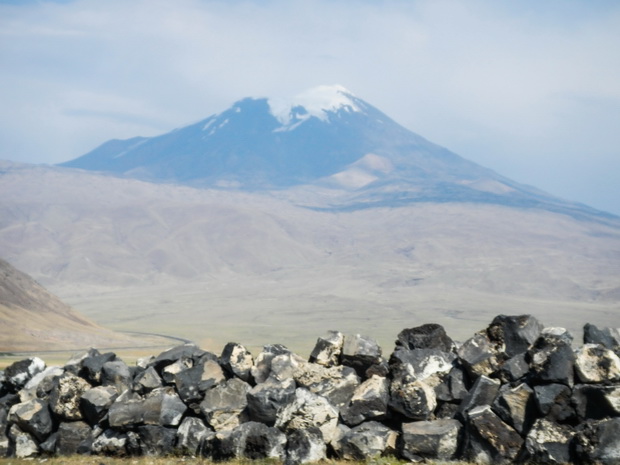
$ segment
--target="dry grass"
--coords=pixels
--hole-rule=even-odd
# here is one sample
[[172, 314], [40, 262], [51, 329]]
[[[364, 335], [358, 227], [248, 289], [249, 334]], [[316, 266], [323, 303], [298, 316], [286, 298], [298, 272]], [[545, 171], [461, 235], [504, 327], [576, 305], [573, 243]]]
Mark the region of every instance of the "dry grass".
[[[31, 458], [26, 459], [4, 458], [0, 458], [0, 465], [37, 465], [41, 464], [48, 465], [189, 465], [214, 465], [214, 463], [221, 465], [279, 465], [283, 462], [271, 459], [255, 460], [239, 459], [223, 462], [214, 462], [210, 460], [199, 457], [176, 457], [172, 456], [160, 457], [118, 458], [112, 458], [101, 456], [71, 456], [67, 457]], [[403, 465], [411, 463], [409, 462], [400, 460], [393, 457], [375, 457], [362, 462], [358, 462], [338, 460], [326, 460], [319, 463], [326, 465]], [[428, 461], [424, 463], [431, 465], [439, 465], [440, 462]], [[465, 465], [465, 461], [461, 463]]]
[[[26, 459], [0, 458], [0, 465], [107, 465], [221, 465], [282, 465], [281, 461], [270, 459], [255, 460], [243, 459], [238, 459], [222, 462], [215, 462], [199, 457], [177, 457], [173, 456], [159, 457], [115, 458], [100, 456], [70, 456], [66, 457], [32, 458]], [[364, 461], [326, 460], [319, 462], [320, 465], [409, 465], [411, 462], [401, 460], [394, 457], [374, 457]], [[468, 465], [468, 462], [443, 462], [427, 460], [426, 465], [440, 465], [448, 463], [457, 463], [461, 465]]]

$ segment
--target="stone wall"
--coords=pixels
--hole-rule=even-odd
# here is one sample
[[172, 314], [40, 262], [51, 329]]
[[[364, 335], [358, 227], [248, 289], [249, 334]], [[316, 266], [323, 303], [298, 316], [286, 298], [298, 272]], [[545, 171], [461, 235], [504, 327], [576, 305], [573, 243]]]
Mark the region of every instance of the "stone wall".
[[16, 362], [0, 374], [0, 456], [30, 457], [39, 455], [95, 454], [117, 456], [181, 454], [205, 456], [217, 460], [236, 457], [257, 458], [273, 457], [291, 464], [315, 462], [328, 457], [361, 460], [378, 455], [392, 455], [409, 460], [467, 460], [479, 463], [589, 463], [620, 464], [620, 337], [619, 330], [585, 325], [582, 345], [575, 349], [572, 335], [562, 328], [546, 328], [532, 316], [497, 316], [489, 326], [461, 344], [454, 343], [440, 325], [429, 324], [401, 331], [392, 354], [385, 358], [380, 347], [369, 337], [331, 332], [319, 339], [308, 361], [280, 345], [268, 345], [254, 357], [240, 344], [230, 342], [219, 356], [192, 345], [177, 346], [129, 367], [113, 353], [101, 353], [94, 349], [70, 360], [64, 367], [47, 367], [38, 357]]

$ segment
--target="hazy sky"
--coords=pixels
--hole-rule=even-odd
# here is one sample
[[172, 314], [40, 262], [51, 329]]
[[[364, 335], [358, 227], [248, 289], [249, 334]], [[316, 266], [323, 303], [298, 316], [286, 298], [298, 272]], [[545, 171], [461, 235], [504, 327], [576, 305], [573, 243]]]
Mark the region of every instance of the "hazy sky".
[[72, 159], [113, 138], [156, 135], [220, 112], [242, 97], [288, 97], [319, 84], [341, 84], [406, 127], [432, 141], [515, 180], [536, 186], [556, 195], [620, 214], [620, 2], [613, 0], [531, 0], [508, 1], [486, 0], [126, 0], [0, 1], [0, 159], [37, 163], [55, 163]]

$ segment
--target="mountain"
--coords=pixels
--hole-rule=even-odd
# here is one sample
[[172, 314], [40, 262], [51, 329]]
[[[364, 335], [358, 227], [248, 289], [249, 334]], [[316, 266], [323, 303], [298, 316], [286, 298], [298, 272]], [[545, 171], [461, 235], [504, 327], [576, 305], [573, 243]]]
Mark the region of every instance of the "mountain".
[[586, 206], [562, 200], [499, 175], [430, 142], [398, 124], [376, 108], [341, 86], [319, 86], [288, 100], [246, 98], [235, 103], [227, 110], [196, 123], [156, 137], [109, 141], [85, 155], [59, 166], [105, 172], [150, 181], [176, 183], [202, 187], [234, 188], [244, 190], [280, 190], [303, 186], [331, 190], [330, 201], [318, 203], [302, 199], [308, 206], [332, 209], [355, 209], [379, 206], [399, 206], [417, 202], [471, 202], [544, 209], [573, 215], [610, 216]]
[[331, 329], [373, 335], [387, 348], [401, 329], [431, 322], [441, 323], [457, 339], [485, 327], [495, 315], [531, 313], [550, 325], [565, 326], [577, 333], [586, 321], [601, 326], [620, 326], [620, 218], [557, 198], [494, 173], [416, 135], [340, 86], [323, 86], [288, 100], [244, 98], [222, 113], [158, 137], [111, 141], [75, 160], [54, 167], [0, 162], [0, 254], [92, 319], [112, 329], [181, 336], [217, 352], [228, 341], [243, 341], [253, 347], [276, 341], [296, 350], [305, 350], [315, 342], [307, 338]]
[[0, 351], [12, 352], [50, 350], [70, 350], [83, 349], [96, 346], [103, 347], [118, 346], [129, 347], [154, 342], [146, 338], [140, 339], [108, 330], [98, 325], [81, 315], [54, 295], [50, 293], [29, 276], [15, 268], [4, 260], [0, 259]]

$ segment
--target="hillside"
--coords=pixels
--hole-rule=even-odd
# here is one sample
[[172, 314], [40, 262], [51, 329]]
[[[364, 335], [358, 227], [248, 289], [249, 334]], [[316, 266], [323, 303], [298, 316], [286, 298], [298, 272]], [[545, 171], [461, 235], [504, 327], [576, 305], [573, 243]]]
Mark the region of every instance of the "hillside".
[[[27, 275], [17, 270], [7, 262], [0, 258], [0, 352], [44, 351], [53, 350], [74, 350], [92, 347], [135, 347], [141, 344], [154, 343], [154, 337], [150, 340], [146, 337], [142, 340], [105, 329], [78, 313], [44, 288]], [[156, 342], [161, 344], [161, 339]]]

